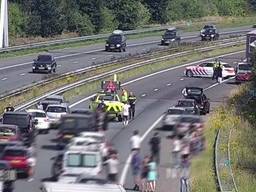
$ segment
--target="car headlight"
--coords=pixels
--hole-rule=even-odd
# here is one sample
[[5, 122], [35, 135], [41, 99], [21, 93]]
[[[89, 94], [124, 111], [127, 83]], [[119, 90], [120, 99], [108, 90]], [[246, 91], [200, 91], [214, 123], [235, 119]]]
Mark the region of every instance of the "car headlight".
[[214, 34], [211, 34], [211, 37], [214, 37]]
[[118, 44], [115, 46], [119, 47], [122, 45]]
[[107, 42], [105, 46], [109, 46], [109, 44]]
[[47, 68], [50, 69], [51, 67], [51, 65], [47, 65]]
[[163, 37], [161, 40], [162, 41], [164, 41]]
[[171, 41], [175, 41], [175, 39], [171, 39]]
[[31, 67], [34, 69], [35, 69], [35, 66]]
[[205, 36], [205, 34], [201, 33], [201, 36]]

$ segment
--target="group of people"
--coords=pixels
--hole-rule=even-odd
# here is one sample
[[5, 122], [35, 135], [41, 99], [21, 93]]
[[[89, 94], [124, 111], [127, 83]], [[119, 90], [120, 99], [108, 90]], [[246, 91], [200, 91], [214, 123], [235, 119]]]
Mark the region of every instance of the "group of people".
[[130, 139], [131, 149], [132, 153], [131, 164], [132, 173], [134, 178], [134, 190], [139, 190], [143, 192], [152, 192], [156, 191], [156, 182], [158, 177], [157, 170], [157, 166], [159, 165], [160, 159], [160, 145], [161, 141], [157, 131], [149, 141], [150, 149], [151, 153], [149, 155], [145, 155], [143, 159], [142, 158], [140, 152], [140, 145], [141, 139], [139, 135], [139, 130], [134, 130], [133, 135]]
[[213, 75], [212, 80], [215, 80], [219, 83], [223, 82], [222, 81], [222, 67], [221, 62], [217, 59], [216, 58], [213, 70]]

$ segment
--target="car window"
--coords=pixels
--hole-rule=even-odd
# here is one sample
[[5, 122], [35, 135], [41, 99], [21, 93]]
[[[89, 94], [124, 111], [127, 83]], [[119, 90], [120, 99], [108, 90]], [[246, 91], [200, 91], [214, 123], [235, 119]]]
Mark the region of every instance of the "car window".
[[213, 67], [215, 65], [212, 63], [208, 63], [207, 62], [206, 67]]
[[12, 136], [16, 135], [16, 130], [12, 128], [8, 127], [0, 127], [0, 136]]
[[7, 164], [5, 163], [0, 163], [0, 170], [7, 169], [9, 168]]
[[241, 70], [251, 71], [252, 69], [252, 65], [244, 64], [240, 65], [238, 65], [238, 69]]
[[51, 106], [47, 108], [47, 112], [60, 113], [67, 112], [67, 109], [65, 107], [57, 106]]
[[42, 117], [46, 117], [46, 114], [42, 112], [33, 112], [31, 113], [33, 117], [40, 117], [38, 118]]
[[8, 149], [10, 150], [5, 150], [4, 152], [4, 156], [13, 156], [11, 157], [20, 156], [26, 156], [27, 154], [28, 153], [24, 150], [12, 149]]
[[201, 67], [205, 67], [206, 65], [206, 63], [203, 63], [198, 65]]
[[101, 95], [100, 97], [99, 95], [99, 100], [108, 101], [113, 101], [114, 100], [114, 96], [112, 95]]
[[171, 37], [176, 36], [176, 31], [172, 30], [172, 31], [167, 30], [164, 35], [168, 37]]
[[232, 66], [228, 64], [224, 64], [222, 65], [226, 68], [232, 68]]
[[51, 56], [49, 55], [39, 55], [38, 57], [38, 61], [47, 61], [51, 60]]
[[89, 135], [91, 136], [83, 136], [83, 138], [91, 138], [95, 139], [98, 143], [103, 143], [105, 141], [104, 137], [98, 136], [93, 136]]
[[85, 167], [96, 167], [97, 165], [97, 159], [96, 154], [83, 154], [82, 159], [82, 166]]
[[79, 167], [81, 164], [81, 155], [79, 154], [68, 154], [67, 159], [67, 166], [72, 167]]
[[187, 101], [183, 100], [182, 101], [178, 101], [178, 106], [183, 107], [193, 107], [194, 105], [195, 104], [191, 101]]
[[9, 124], [16, 125], [21, 128], [25, 128], [28, 127], [29, 123], [29, 119], [25, 116], [19, 115], [4, 115], [3, 120], [3, 124]]
[[168, 109], [167, 114], [171, 115], [174, 114], [183, 114], [184, 112], [184, 110], [176, 109]]
[[112, 43], [120, 43], [122, 40], [122, 35], [112, 35], [109, 37], [109, 41]]

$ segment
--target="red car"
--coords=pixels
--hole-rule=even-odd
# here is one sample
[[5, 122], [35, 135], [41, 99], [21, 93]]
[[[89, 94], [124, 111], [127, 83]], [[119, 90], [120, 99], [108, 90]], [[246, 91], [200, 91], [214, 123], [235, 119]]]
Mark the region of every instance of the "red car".
[[21, 137], [20, 130], [19, 132], [18, 126], [14, 125], [2, 124], [0, 124], [0, 142], [17, 141], [21, 141]]
[[31, 168], [31, 159], [33, 159], [33, 158], [30, 152], [26, 147], [22, 146], [11, 146], [5, 148], [2, 156], [2, 160], [8, 161], [10, 164], [11, 168], [16, 170], [17, 173], [23, 173], [27, 176], [29, 176]]
[[251, 81], [253, 78], [254, 77], [252, 69], [252, 65], [244, 63], [239, 63], [236, 68], [236, 74], [235, 79], [237, 83], [239, 83], [247, 81]]

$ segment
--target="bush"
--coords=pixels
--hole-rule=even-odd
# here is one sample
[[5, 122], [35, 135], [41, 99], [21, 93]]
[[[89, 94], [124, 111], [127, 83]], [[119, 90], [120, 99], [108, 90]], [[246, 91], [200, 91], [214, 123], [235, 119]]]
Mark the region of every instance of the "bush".
[[19, 4], [15, 3], [10, 3], [9, 6], [9, 30], [10, 36], [15, 36], [13, 37], [22, 36], [24, 35], [25, 22], [26, 20], [25, 16], [20, 7]]
[[105, 7], [104, 6], [101, 10], [101, 16], [100, 14], [101, 20], [101, 24], [100, 29], [99, 31], [103, 33], [105, 32], [109, 32], [112, 31], [118, 27], [118, 21], [117, 21], [115, 16], [112, 12], [112, 11]]

